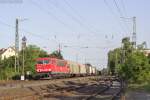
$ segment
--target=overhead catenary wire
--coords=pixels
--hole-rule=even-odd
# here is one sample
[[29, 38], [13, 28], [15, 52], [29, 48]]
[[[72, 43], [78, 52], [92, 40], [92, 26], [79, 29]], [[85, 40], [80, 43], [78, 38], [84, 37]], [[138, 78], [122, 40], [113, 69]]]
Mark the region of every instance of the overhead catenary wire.
[[31, 32], [25, 29], [21, 29], [26, 33], [35, 34], [32, 36], [35, 36], [39, 38], [44, 38], [42, 39], [47, 40], [47, 37], [43, 37], [42, 35], [38, 35]]
[[88, 23], [84, 17], [79, 14], [77, 10], [73, 7], [72, 6], [67, 0], [63, 0], [66, 5], [76, 14], [81, 21], [83, 20], [85, 24], [88, 28], [90, 28], [96, 32], [97, 34], [97, 30], [99, 32], [98, 30], [94, 28], [94, 26], [90, 23]]
[[[18, 29], [26, 33], [39, 38], [44, 40], [46, 40], [44, 39], [49, 40], [49, 38], [44, 37], [40, 35], [38, 35], [25, 29], [20, 29], [20, 28]], [[0, 20], [0, 24], [1, 24], [10, 28], [15, 29], [15, 26], [11, 25], [7, 23], [5, 23], [5, 22]]]
[[[35, 34], [33, 32], [31, 32], [25, 29], [21, 29], [19, 28], [19, 30], [23, 31], [24, 32], [31, 35], [34, 36], [43, 40], [48, 40], [49, 41], [51, 39], [42, 36], [42, 35], [37, 35], [37, 34]], [[65, 45], [66, 43], [61, 43], [61, 45], [63, 45], [63, 47], [75, 47], [76, 48], [77, 47], [77, 48], [92, 48], [92, 47], [89, 47], [89, 46], [78, 46], [76, 45], [76, 46], [73, 46], [73, 45], [72, 46], [69, 46], [69, 45]], [[7, 26], [8, 27], [13, 29], [15, 29], [15, 26], [11, 25], [0, 20], [0, 24]], [[44, 47], [46, 47], [45, 45]], [[59, 43], [60, 44], [60, 43]], [[93, 48], [94, 48], [94, 47]]]
[[[60, 18], [52, 13], [50, 10], [46, 10], [45, 8], [41, 6], [37, 3], [32, 0], [31, 0], [32, 4], [33, 4], [37, 7], [42, 11], [54, 18], [54, 19], [63, 25], [70, 30], [76, 33], [78, 32], [75, 32], [75, 30], [71, 28], [68, 24], [64, 23], [64, 21], [60, 20]], [[81, 25], [85, 27], [82, 23], [78, 21], [80, 24]], [[88, 27], [85, 29], [89, 30], [91, 28]], [[99, 33], [97, 32], [93, 32], [92, 30], [92, 33], [94, 33], [93, 36], [95, 33]], [[76, 21], [77, 21], [77, 20], [76, 19]], [[91, 34], [91, 31], [90, 32]]]
[[[125, 0], [121, 0], [122, 8], [124, 12], [124, 16], [128, 16], [126, 8], [124, 1]], [[126, 18], [122, 18], [121, 16], [122, 19], [126, 19]], [[132, 30], [131, 28], [130, 31]], [[127, 19], [128, 19], [129, 18], [127, 18]], [[125, 20], [125, 21], [126, 21], [127, 20]], [[128, 29], [129, 29], [129, 28], [128, 27]]]
[[94, 31], [89, 27], [87, 27], [86, 23], [85, 25], [83, 21], [76, 17], [65, 9], [61, 6], [61, 7], [53, 3], [50, 3], [50, 0], [48, 0], [48, 4], [53, 4], [54, 6], [55, 7], [63, 12], [65, 13], [63, 14], [65, 14], [71, 18], [71, 19], [77, 23], [83, 28], [90, 32], [91, 33], [96, 33], [98, 32]]
[[119, 26], [124, 32], [128, 32], [127, 31], [123, 26], [121, 22], [119, 21], [119, 17], [116, 15], [112, 9], [112, 7], [108, 4], [107, 0], [103, 0], [104, 2], [104, 3], [108, 9], [109, 11], [114, 17], [116, 21], [119, 25]]
[[[39, 38], [43, 38], [45, 41], [45, 39], [48, 40], [49, 40], [49, 39], [40, 35], [36, 34], [33, 33], [25, 29], [23, 29], [21, 30], [27, 33], [32, 34], [34, 36], [38, 37]], [[15, 27], [7, 24], [7, 26], [14, 28], [15, 28]]]
[[[41, 10], [43, 11], [47, 14], [51, 16], [52, 15], [59, 23], [60, 21], [63, 22], [58, 18], [60, 17], [56, 16], [50, 12], [50, 10], [43, 9], [45, 8], [41, 6], [37, 3], [32, 0], [33, 4]], [[68, 26], [64, 23], [61, 24], [65, 25], [66, 27]], [[71, 28], [68, 29], [73, 30]], [[79, 22], [79, 21], [78, 20], [78, 22]], [[80, 24], [81, 24], [81, 23], [80, 22]]]
[[60, 18], [53, 14], [50, 10], [46, 10], [45, 8], [41, 6], [37, 3], [32, 0], [30, 0], [34, 6], [35, 6], [45, 13], [50, 16], [54, 19], [59, 23], [61, 24], [71, 31], [76, 33], [74, 29], [73, 29], [67, 24], [61, 20], [60, 19]]
[[[41, 35], [36, 34], [25, 29], [20, 28], [22, 29], [20, 29], [19, 27], [19, 30], [26, 33], [27, 34], [31, 35], [40, 39], [49, 41], [50, 39], [51, 38], [44, 37]], [[15, 29], [16, 27], [5, 22], [1, 20], [0, 19], [0, 24], [10, 28]], [[1, 19], [3, 18], [1, 17], [0, 17]], [[43, 48], [45, 49], [44, 46]], [[23, 36], [24, 36], [24, 35], [23, 34]]]
[[[120, 14], [119, 17], [117, 16], [113, 10], [113, 9], [109, 4], [107, 1], [108, 0], [103, 0], [104, 2], [104, 3], [108, 9], [109, 11], [114, 17], [116, 21], [119, 25], [119, 26], [126, 34], [128, 32], [127, 27], [126, 28], [124, 27], [122, 22], [120, 20]], [[126, 23], [124, 24], [126, 25]]]
[[[114, 3], [120, 16], [120, 17], [124, 17], [124, 12], [123, 14], [116, 0], [113, 0]], [[126, 22], [125, 21], [125, 25], [128, 30], [130, 30]]]
[[124, 11], [125, 16], [127, 16], [126, 8], [124, 2], [124, 0], [121, 0], [122, 7]]
[[64, 48], [76, 48], [89, 49], [103, 49], [115, 47], [113, 45], [109, 46], [100, 46], [102, 47], [98, 46], [85, 46], [73, 45], [63, 45]]
[[123, 14], [116, 0], [113, 0], [114, 3], [116, 7], [118, 12], [119, 12], [120, 17], [124, 16], [123, 15]]
[[[19, 30], [31, 35], [41, 39], [44, 40], [48, 40], [49, 41], [51, 39], [41, 36], [43, 35], [38, 35], [25, 29], [21, 28], [21, 30], [19, 27]], [[0, 24], [1, 24], [10, 28], [15, 29], [15, 26], [11, 25], [7, 23], [5, 23], [5, 22], [0, 20]], [[61, 45], [67, 44], [65, 43], [61, 43]], [[72, 46], [73, 47], [80, 47], [78, 46]], [[70, 46], [68, 46], [68, 47], [72, 47]], [[81, 48], [83, 47], [84, 48], [82, 45]], [[60, 44], [60, 43], [59, 42], [59, 44]]]

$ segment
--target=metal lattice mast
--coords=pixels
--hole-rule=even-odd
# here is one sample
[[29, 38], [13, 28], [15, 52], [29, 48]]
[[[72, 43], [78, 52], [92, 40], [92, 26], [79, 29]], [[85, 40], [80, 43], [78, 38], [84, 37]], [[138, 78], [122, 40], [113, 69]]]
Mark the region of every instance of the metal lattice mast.
[[136, 17], [133, 17], [133, 33], [132, 37], [133, 47], [136, 48]]
[[15, 72], [17, 72], [18, 71], [19, 73], [19, 39], [18, 26], [18, 19], [16, 19], [16, 27], [15, 40]]

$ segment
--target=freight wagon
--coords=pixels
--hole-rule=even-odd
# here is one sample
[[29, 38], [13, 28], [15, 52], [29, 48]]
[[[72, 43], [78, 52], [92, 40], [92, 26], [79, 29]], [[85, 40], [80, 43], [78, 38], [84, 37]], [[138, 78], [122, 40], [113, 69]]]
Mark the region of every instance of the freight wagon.
[[95, 75], [96, 73], [96, 68], [92, 66], [92, 73], [90, 74]]
[[72, 76], [79, 76], [80, 74], [80, 67], [78, 63], [71, 61], [67, 61], [67, 65], [70, 70], [69, 74]]
[[85, 64], [86, 68], [86, 73], [88, 76], [92, 75], [92, 66], [88, 64]]
[[80, 72], [80, 76], [86, 76], [86, 66], [83, 64], [79, 64]]

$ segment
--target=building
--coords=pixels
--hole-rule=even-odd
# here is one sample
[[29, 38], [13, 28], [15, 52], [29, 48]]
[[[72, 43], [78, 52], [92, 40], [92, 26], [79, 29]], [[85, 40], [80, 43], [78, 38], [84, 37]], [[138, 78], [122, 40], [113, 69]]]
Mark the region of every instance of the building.
[[0, 57], [3, 61], [4, 58], [8, 58], [12, 56], [15, 56], [15, 48], [13, 47], [9, 47], [6, 49], [4, 48], [0, 49]]
[[145, 57], [146, 56], [150, 55], [150, 49], [148, 49], [144, 50]]

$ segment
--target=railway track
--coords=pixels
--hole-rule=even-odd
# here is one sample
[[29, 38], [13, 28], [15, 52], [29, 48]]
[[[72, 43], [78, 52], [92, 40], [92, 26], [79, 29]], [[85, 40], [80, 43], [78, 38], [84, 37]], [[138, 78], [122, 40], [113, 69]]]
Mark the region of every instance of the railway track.
[[[99, 100], [115, 100], [115, 97], [119, 90], [119, 83], [118, 83], [115, 81], [109, 80], [109, 78], [95, 77], [81, 77], [79, 78], [61, 79], [52, 80], [36, 81], [37, 82], [33, 81], [23, 83], [19, 83], [19, 85], [12, 87], [7, 87], [7, 84], [6, 87], [8, 88], [2, 88], [4, 89], [0, 90], [0, 100], [28, 100], [46, 100], [48, 99], [53, 100], [57, 99], [58, 100]], [[14, 91], [19, 91], [15, 93]], [[109, 99], [108, 98], [109, 96]]]
[[69, 78], [59, 79], [45, 80], [37, 80], [23, 81], [19, 80], [15, 81], [8, 81], [0, 82], [0, 89], [2, 90], [3, 89], [14, 88], [18, 88], [31, 87], [35, 86], [46, 85], [56, 83], [68, 81], [84, 80], [93, 79], [98, 79], [101, 77], [97, 76], [89, 76], [85, 77], [81, 77]]
[[97, 91], [96, 93], [91, 95], [88, 97], [82, 100], [120, 100], [120, 97], [119, 96], [121, 92], [121, 88], [120, 84], [116, 83], [118, 84], [114, 83], [110, 84], [112, 85], [106, 85], [106, 87], [101, 90]]
[[107, 86], [101, 90], [99, 90], [95, 93], [90, 96], [87, 97], [81, 100], [93, 100], [93, 98], [94, 98], [98, 95], [108, 90], [109, 88], [109, 86]]

